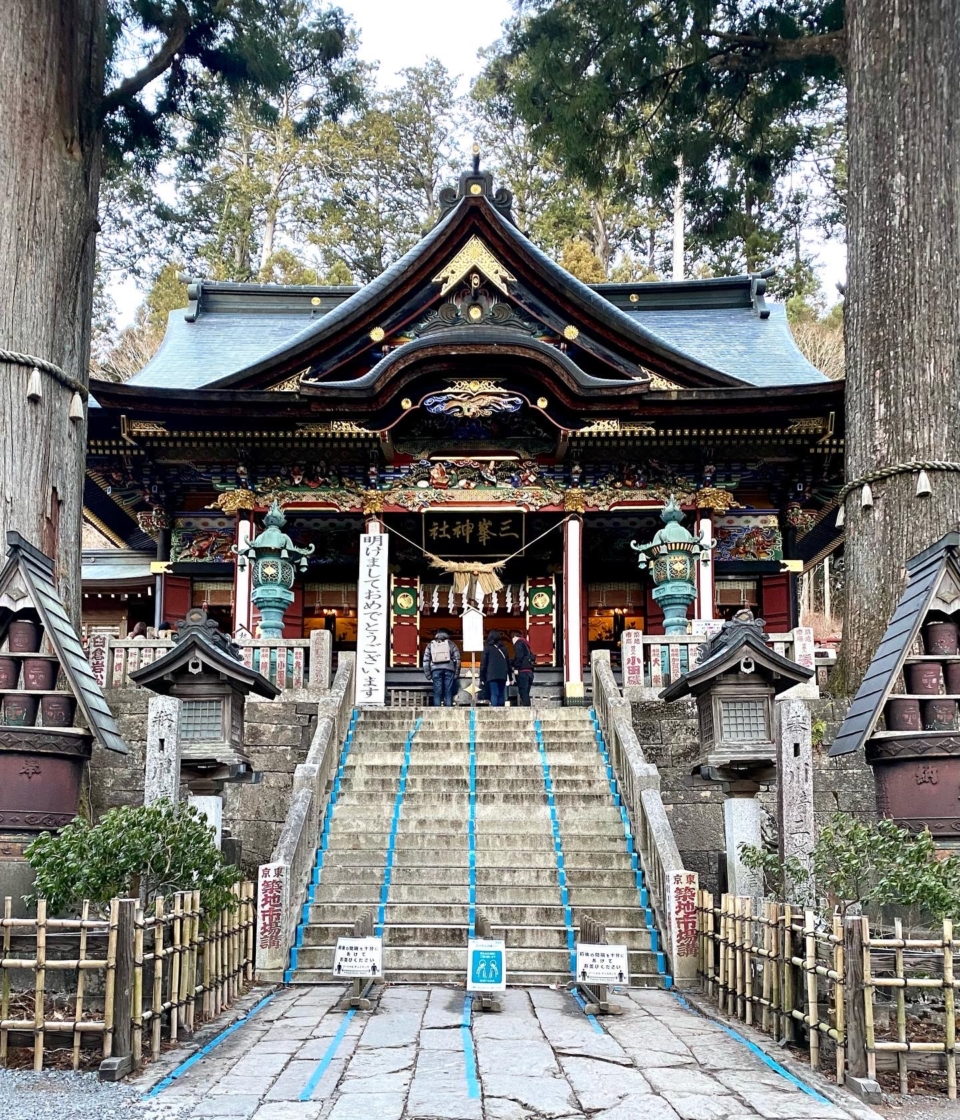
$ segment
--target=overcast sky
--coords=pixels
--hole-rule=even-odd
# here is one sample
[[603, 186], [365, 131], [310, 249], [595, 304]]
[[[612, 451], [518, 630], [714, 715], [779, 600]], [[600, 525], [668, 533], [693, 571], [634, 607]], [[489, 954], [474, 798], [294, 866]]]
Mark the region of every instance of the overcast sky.
[[[379, 80], [382, 85], [390, 85], [399, 71], [408, 66], [420, 66], [430, 57], [439, 58], [450, 72], [461, 77], [461, 92], [466, 92], [470, 81], [479, 71], [478, 51], [500, 38], [503, 22], [512, 14], [512, 0], [489, 0], [468, 6], [447, 0], [341, 0], [339, 5], [352, 18], [360, 39], [359, 53], [364, 60], [379, 63]], [[829, 303], [836, 302], [835, 284], [845, 276], [845, 248], [835, 243], [810, 245], [818, 258], [820, 274]], [[110, 288], [118, 307], [120, 326], [130, 322], [142, 295], [132, 280]]]

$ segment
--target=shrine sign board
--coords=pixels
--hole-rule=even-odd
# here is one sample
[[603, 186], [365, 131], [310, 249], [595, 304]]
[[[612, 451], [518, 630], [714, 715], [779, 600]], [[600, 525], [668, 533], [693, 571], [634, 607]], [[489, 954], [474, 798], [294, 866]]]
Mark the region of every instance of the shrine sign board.
[[468, 943], [468, 952], [467, 991], [484, 992], [502, 992], [506, 990], [506, 966], [505, 943], [504, 939], [470, 939]]
[[476, 607], [466, 607], [462, 617], [462, 652], [467, 653], [482, 652], [484, 646], [483, 613]]
[[579, 982], [589, 984], [629, 984], [629, 966], [627, 945], [590, 944], [577, 942], [576, 951], [576, 978]]
[[697, 896], [699, 885], [698, 873], [686, 870], [676, 870], [668, 873], [667, 884], [668, 939], [673, 975], [677, 978], [689, 978], [696, 975], [697, 959]]
[[260, 865], [259, 870], [257, 925], [257, 970], [262, 971], [270, 969], [282, 969], [286, 967], [288, 952], [284, 939], [283, 920], [288, 904], [288, 867], [284, 862]]
[[644, 684], [643, 648], [643, 631], [635, 629], [623, 630], [621, 637], [621, 658], [624, 687], [635, 686], [641, 688]]
[[441, 558], [487, 560], [507, 557], [520, 550], [524, 544], [525, 523], [524, 514], [518, 511], [499, 513], [491, 511], [454, 511], [427, 511], [423, 516], [423, 546], [425, 551]]
[[382, 977], [382, 937], [340, 937], [337, 942], [332, 971], [336, 977], [359, 978]]
[[356, 706], [383, 706], [385, 702], [385, 681], [387, 654], [387, 624], [390, 607], [388, 588], [388, 538], [386, 534], [363, 534], [361, 538], [358, 595], [358, 614], [356, 676]]

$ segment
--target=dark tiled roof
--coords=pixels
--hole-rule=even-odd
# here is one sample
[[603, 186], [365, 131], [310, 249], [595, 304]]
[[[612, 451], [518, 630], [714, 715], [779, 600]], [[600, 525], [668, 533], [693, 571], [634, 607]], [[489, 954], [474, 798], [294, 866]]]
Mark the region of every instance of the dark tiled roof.
[[762, 320], [752, 307], [721, 308], [710, 307], [669, 310], [640, 309], [627, 313], [664, 344], [747, 384], [762, 387], [771, 387], [825, 382], [827, 378], [804, 358], [793, 339], [782, 304], [768, 303], [769, 317]]
[[830, 757], [851, 753], [862, 747], [873, 732], [885, 701], [924, 619], [927, 610], [948, 562], [957, 566], [957, 551], [960, 544], [960, 534], [951, 533], [907, 562], [908, 583], [857, 693], [829, 750]]
[[[764, 280], [749, 276], [669, 283], [588, 286], [567, 273], [491, 206], [488, 213], [522, 254], [533, 259], [546, 286], [565, 289], [572, 299], [623, 335], [640, 340], [645, 345], [752, 386], [769, 387], [818, 383], [827, 379], [806, 361], [793, 341], [782, 305], [761, 306]], [[299, 343], [319, 342], [382, 298], [447, 232], [467, 199], [451, 210], [415, 247], [363, 288], [310, 287], [195, 282], [191, 287], [191, 306], [170, 314], [166, 336], [158, 354], [128, 382], [136, 386], [190, 389], [211, 386], [237, 374], [255, 370], [275, 356], [278, 360]]]

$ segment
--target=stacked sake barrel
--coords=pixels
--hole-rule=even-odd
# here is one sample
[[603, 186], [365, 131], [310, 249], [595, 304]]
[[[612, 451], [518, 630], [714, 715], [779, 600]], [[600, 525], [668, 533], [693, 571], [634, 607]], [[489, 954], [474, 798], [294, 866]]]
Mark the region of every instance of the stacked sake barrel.
[[889, 699], [885, 708], [887, 730], [907, 732], [934, 731], [953, 731], [957, 729], [958, 701], [960, 697], [960, 653], [958, 649], [958, 624], [956, 618], [944, 616], [929, 618], [922, 630], [922, 654], [909, 655], [903, 667], [905, 692]]

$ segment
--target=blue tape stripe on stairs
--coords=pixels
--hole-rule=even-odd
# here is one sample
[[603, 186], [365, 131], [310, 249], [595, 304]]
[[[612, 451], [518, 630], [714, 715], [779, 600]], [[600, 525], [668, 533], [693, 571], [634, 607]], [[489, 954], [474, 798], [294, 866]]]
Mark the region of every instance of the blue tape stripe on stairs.
[[575, 975], [576, 965], [575, 955], [576, 937], [573, 925], [572, 909], [569, 902], [561, 834], [556, 810], [552, 803], [552, 779], [543, 737], [542, 721], [538, 717], [534, 723], [536, 738], [542, 769], [545, 789], [550, 803], [551, 826], [561, 900], [563, 906], [569, 954], [569, 964], [571, 975]]
[[319, 884], [325, 855], [329, 841], [329, 834], [334, 812], [338, 801], [347, 758], [351, 748], [359, 714], [356, 708], [352, 710], [348, 729], [341, 752], [335, 777], [323, 823], [320, 841], [316, 854], [315, 862], [308, 885], [306, 899], [302, 907], [301, 915], [287, 968], [284, 974], [284, 983], [289, 984], [298, 964], [298, 951], [303, 943], [304, 930], [309, 920], [309, 910], [314, 900], [316, 889]]
[[[475, 937], [476, 921], [476, 744], [476, 712], [472, 707], [470, 711], [469, 736], [469, 799], [468, 832], [469, 905], [469, 938]], [[469, 1034], [469, 1024], [467, 1024], [467, 1034]]]
[[382, 938], [385, 919], [385, 911], [388, 899], [395, 853], [395, 846], [406, 787], [406, 780], [410, 762], [413, 739], [422, 726], [422, 717], [418, 717], [406, 740], [403, 761], [401, 766], [386, 855], [383, 882], [381, 891], [375, 935]]
[[644, 873], [638, 859], [628, 813], [620, 795], [619, 789], [613, 770], [603, 732], [595, 709], [591, 708], [589, 713], [593, 726], [598, 749], [606, 768], [611, 790], [618, 806], [623, 825], [627, 850], [631, 857], [631, 865], [635, 873], [645, 924], [650, 936], [651, 948], [655, 955], [658, 972], [663, 978], [665, 988], [670, 989], [673, 985], [672, 976], [668, 974], [666, 956], [659, 948], [660, 933], [655, 923], [655, 917], [649, 905], [649, 896], [645, 884]]

